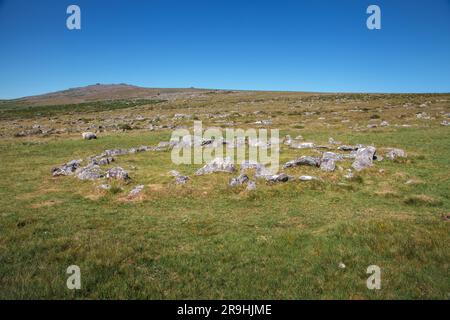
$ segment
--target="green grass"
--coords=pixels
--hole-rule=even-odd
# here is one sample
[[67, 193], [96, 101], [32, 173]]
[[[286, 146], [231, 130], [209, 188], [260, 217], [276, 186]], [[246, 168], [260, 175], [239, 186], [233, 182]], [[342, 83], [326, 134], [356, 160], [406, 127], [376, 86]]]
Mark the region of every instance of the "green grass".
[[163, 100], [137, 99], [133, 100], [119, 100], [97, 101], [73, 104], [55, 105], [33, 106], [25, 105], [18, 103], [10, 102], [0, 103], [0, 120], [11, 119], [23, 119], [45, 117], [52, 117], [67, 114], [80, 114], [114, 110], [138, 107], [138, 106], [155, 104], [163, 102]]
[[[376, 162], [374, 167], [363, 171], [350, 180], [343, 179], [340, 171], [325, 174], [314, 168], [287, 168], [286, 173], [298, 176], [304, 174], [321, 175], [323, 182], [293, 182], [275, 185], [257, 181], [257, 190], [249, 193], [242, 188], [230, 188], [227, 183], [233, 175], [223, 173], [197, 177], [192, 175], [199, 166], [176, 166], [171, 163], [170, 152], [150, 152], [117, 157], [116, 164], [128, 170], [133, 181], [128, 184], [115, 183], [108, 192], [95, 187], [103, 182], [81, 181], [73, 177], [51, 178], [50, 168], [68, 161], [100, 153], [106, 149], [155, 144], [170, 137], [170, 131], [133, 131], [102, 134], [97, 140], [83, 141], [78, 136], [29, 138], [4, 138], [0, 140], [0, 273], [0, 299], [21, 298], [166, 299], [448, 299], [450, 291], [449, 272], [450, 253], [448, 249], [450, 225], [440, 217], [450, 211], [449, 187], [450, 171], [450, 142], [447, 127], [438, 126], [382, 129], [355, 131], [344, 126], [330, 127], [307, 121], [300, 131], [290, 126], [304, 118], [276, 117], [283, 134], [302, 135], [308, 140], [324, 144], [330, 136], [347, 144], [373, 143], [381, 150], [386, 147], [400, 147], [408, 152], [408, 160]], [[65, 269], [74, 264], [81, 267], [82, 289], [77, 291], [67, 290]], [[374, 264], [382, 269], [382, 290], [366, 289], [367, 267]], [[167, 172], [173, 168], [192, 177], [185, 186], [175, 186]], [[131, 201], [125, 199], [128, 193], [137, 183], [146, 185], [141, 199]], [[281, 155], [282, 162], [310, 152], [283, 147]], [[366, 121], [374, 112], [372, 106], [364, 115]], [[337, 268], [340, 261], [346, 265], [345, 269]], [[406, 184], [411, 178], [421, 183]], [[359, 112], [352, 121], [361, 121]], [[347, 169], [352, 162], [340, 164]]]

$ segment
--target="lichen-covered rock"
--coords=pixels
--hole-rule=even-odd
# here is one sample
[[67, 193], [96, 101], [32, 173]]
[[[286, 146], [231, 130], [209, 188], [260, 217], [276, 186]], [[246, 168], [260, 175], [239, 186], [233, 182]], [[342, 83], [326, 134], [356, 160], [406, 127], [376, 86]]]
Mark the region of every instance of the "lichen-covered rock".
[[326, 159], [331, 159], [335, 161], [343, 161], [344, 159], [343, 155], [341, 154], [336, 153], [332, 152], [324, 152], [322, 155], [322, 161]]
[[95, 164], [100, 166], [109, 164], [113, 162], [114, 160], [114, 158], [112, 157], [95, 157], [91, 159], [91, 164]]
[[331, 172], [335, 170], [336, 166], [335, 161], [333, 158], [323, 158], [320, 165], [320, 169], [323, 171]]
[[230, 157], [227, 157], [223, 158], [216, 158], [211, 161], [203, 167], [198, 170], [195, 174], [198, 175], [208, 174], [216, 172], [224, 172], [231, 173], [235, 171], [235, 167], [233, 163], [232, 162]]
[[405, 151], [401, 149], [396, 148], [392, 148], [386, 153], [386, 157], [391, 160], [393, 160], [397, 158], [398, 157], [407, 157], [407, 155]]
[[229, 184], [229, 185], [233, 187], [235, 186], [242, 185], [247, 182], [249, 181], [249, 177], [245, 174], [242, 174], [235, 178], [232, 178]]
[[94, 164], [90, 164], [86, 166], [78, 169], [76, 173], [77, 177], [81, 180], [95, 180], [104, 177], [104, 173], [103, 173], [98, 165]]
[[52, 169], [52, 175], [55, 176], [66, 176], [71, 175], [79, 168], [82, 161], [83, 160], [73, 160], [59, 167], [57, 167]]
[[283, 173], [279, 173], [281, 174], [277, 174], [270, 176], [266, 177], [266, 180], [270, 182], [286, 182], [292, 179], [293, 178]]
[[127, 171], [120, 167], [116, 167], [109, 169], [106, 173], [106, 177], [110, 179], [114, 179], [118, 180], [127, 181], [131, 179], [129, 176]]
[[83, 139], [87, 140], [96, 139], [97, 139], [97, 137], [95, 133], [91, 132], [83, 132], [82, 135]]
[[297, 159], [293, 160], [292, 160], [288, 162], [283, 165], [283, 168], [289, 168], [302, 165], [316, 166], [317, 168], [320, 164], [320, 158], [318, 157], [306, 156], [302, 156]]
[[356, 150], [355, 160], [352, 165], [352, 166], [356, 171], [360, 171], [367, 167], [372, 166], [373, 164], [373, 160], [376, 152], [376, 148], [372, 146], [367, 146], [369, 147], [358, 148], [357, 152]]

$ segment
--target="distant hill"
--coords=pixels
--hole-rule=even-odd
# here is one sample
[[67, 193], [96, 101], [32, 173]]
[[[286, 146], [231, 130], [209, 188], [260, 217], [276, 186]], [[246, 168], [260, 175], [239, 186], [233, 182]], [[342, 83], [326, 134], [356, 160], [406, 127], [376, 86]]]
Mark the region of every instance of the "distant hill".
[[200, 93], [213, 90], [189, 88], [147, 88], [125, 84], [96, 84], [82, 87], [72, 88], [65, 90], [39, 95], [32, 96], [9, 100], [0, 100], [0, 104], [8, 103], [12, 103], [19, 105], [51, 105], [72, 104], [95, 101], [127, 99], [169, 99], [173, 96]]

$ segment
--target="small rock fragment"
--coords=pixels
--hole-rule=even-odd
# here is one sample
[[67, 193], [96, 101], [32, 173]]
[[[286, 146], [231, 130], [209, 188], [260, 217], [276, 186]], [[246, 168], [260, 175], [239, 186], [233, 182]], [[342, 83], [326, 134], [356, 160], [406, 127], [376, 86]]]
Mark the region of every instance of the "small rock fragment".
[[95, 133], [91, 132], [83, 132], [82, 135], [83, 139], [87, 140], [96, 139], [97, 139], [97, 137]]

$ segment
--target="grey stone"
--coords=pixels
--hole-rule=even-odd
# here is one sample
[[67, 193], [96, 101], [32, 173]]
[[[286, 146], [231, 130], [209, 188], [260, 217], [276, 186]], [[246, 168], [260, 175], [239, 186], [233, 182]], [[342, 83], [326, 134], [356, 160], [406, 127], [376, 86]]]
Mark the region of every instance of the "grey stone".
[[95, 164], [100, 166], [109, 164], [113, 162], [114, 160], [114, 158], [112, 157], [101, 157], [99, 158], [94, 158], [91, 160], [91, 164]]
[[270, 182], [286, 182], [292, 179], [293, 178], [283, 173], [279, 173], [281, 174], [277, 174], [270, 176], [269, 176], [265, 179]]
[[215, 172], [224, 172], [231, 173], [235, 171], [235, 167], [230, 158], [228, 157], [224, 157], [226, 158], [216, 158], [198, 170], [195, 174], [198, 175], [209, 174]]
[[233, 187], [235, 186], [242, 185], [247, 182], [249, 181], [249, 177], [245, 174], [242, 174], [235, 178], [232, 178], [229, 184], [229, 185]]
[[316, 180], [320, 180], [320, 179], [314, 176], [304, 175], [302, 176], [300, 176], [299, 179], [301, 181], [307, 181]]
[[187, 176], [181, 175], [177, 175], [175, 178], [175, 184], [179, 185], [187, 183], [187, 182], [189, 179], [189, 177]]
[[91, 132], [83, 132], [82, 135], [83, 139], [87, 140], [96, 139], [97, 139], [97, 137], [95, 133]]
[[82, 161], [83, 160], [73, 160], [59, 167], [53, 168], [52, 171], [52, 175], [55, 176], [64, 176], [71, 175], [79, 168]]
[[292, 160], [288, 162], [283, 165], [283, 168], [289, 168], [297, 166], [305, 165], [314, 166], [318, 167], [320, 164], [320, 158], [318, 157], [306, 156], [302, 156], [297, 159], [293, 160]]
[[104, 177], [104, 173], [103, 173], [98, 165], [94, 164], [90, 164], [86, 166], [78, 169], [77, 168], [76, 176], [81, 180], [95, 180]]
[[392, 148], [386, 153], [386, 157], [391, 160], [393, 160], [398, 157], [407, 157], [407, 155], [405, 151], [401, 149], [396, 148]]
[[315, 146], [315, 144], [311, 142], [300, 142], [293, 140], [290, 146], [293, 148], [299, 149], [314, 148]]
[[144, 189], [144, 185], [139, 185], [137, 186], [131, 190], [129, 194], [128, 195], [129, 198], [132, 198], [138, 196], [143, 190]]
[[331, 158], [326, 158], [321, 160], [320, 169], [323, 171], [331, 172], [335, 170], [336, 167], [335, 160]]
[[290, 135], [286, 135], [284, 139], [284, 142], [282, 142], [286, 145], [291, 145], [292, 141], [292, 139]]
[[357, 146], [343, 145], [341, 146], [340, 147], [339, 145], [338, 150], [345, 151], [355, 151], [359, 148]]
[[109, 169], [106, 173], [106, 177], [110, 179], [113, 179], [126, 181], [130, 180], [130, 178], [127, 171], [120, 167], [116, 167]]
[[355, 160], [352, 165], [352, 166], [355, 170], [360, 171], [367, 167], [374, 165], [373, 164], [373, 160], [376, 152], [376, 148], [372, 146], [367, 146], [369, 147], [359, 148], [358, 149], [355, 156]]

